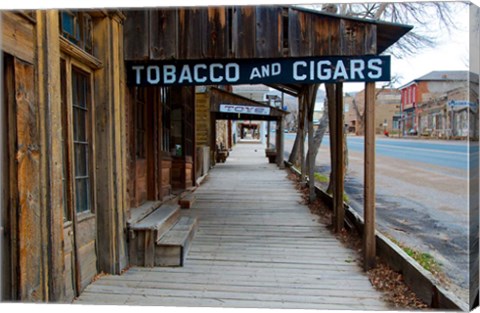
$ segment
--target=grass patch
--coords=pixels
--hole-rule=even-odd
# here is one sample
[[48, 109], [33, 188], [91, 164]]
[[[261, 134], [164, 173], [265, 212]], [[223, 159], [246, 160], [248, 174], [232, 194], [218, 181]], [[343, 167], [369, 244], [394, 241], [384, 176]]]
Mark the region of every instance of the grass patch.
[[431, 272], [437, 272], [439, 267], [439, 265], [435, 260], [430, 254], [417, 251], [413, 249], [406, 247], [401, 248], [411, 257], [419, 263], [422, 267]]
[[329, 181], [329, 177], [326, 176], [320, 173], [316, 172], [315, 171], [314, 176], [316, 181], [324, 183], [328, 183]]
[[434, 274], [439, 273], [440, 271], [440, 264], [435, 260], [433, 256], [428, 253], [421, 252], [411, 248], [403, 245], [391, 237], [390, 240], [393, 242], [418, 263], [425, 269], [429, 271]]

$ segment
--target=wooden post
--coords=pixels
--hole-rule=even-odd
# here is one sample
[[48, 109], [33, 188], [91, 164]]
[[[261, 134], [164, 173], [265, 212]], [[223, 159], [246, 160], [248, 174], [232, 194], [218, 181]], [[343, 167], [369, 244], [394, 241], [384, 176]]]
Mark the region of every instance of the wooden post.
[[315, 104], [316, 93], [316, 89], [318, 89], [318, 84], [314, 84], [309, 86], [308, 91], [308, 95], [307, 99], [308, 109], [307, 119], [308, 125], [308, 164], [309, 190], [309, 201], [312, 202], [316, 199], [315, 189], [315, 179], [314, 175], [315, 167], [314, 153], [313, 149], [314, 141], [313, 116]]
[[307, 113], [306, 100], [305, 102], [306, 95], [303, 89], [299, 98], [299, 117], [300, 139], [300, 150], [299, 148], [300, 154], [300, 164], [301, 178], [301, 182], [303, 186], [306, 182], [306, 175], [305, 152], [305, 125]]
[[216, 117], [214, 113], [210, 113], [210, 162], [210, 166], [214, 166], [216, 163]]
[[365, 84], [365, 111], [364, 115], [365, 119], [365, 140], [364, 173], [364, 230], [363, 239], [364, 261], [364, 270], [366, 271], [376, 266], [375, 223], [375, 107], [375, 82], [370, 82]]
[[277, 135], [276, 133], [277, 139], [277, 153], [276, 157], [277, 165], [280, 168], [284, 168], [284, 132], [283, 121], [283, 117], [281, 117], [277, 122]]
[[344, 142], [344, 137], [343, 132], [344, 132], [343, 109], [343, 83], [337, 83], [335, 90], [335, 120], [334, 124], [335, 134], [334, 142], [336, 154], [335, 161], [333, 165], [335, 178], [334, 183], [333, 203], [334, 207], [334, 220], [333, 222], [335, 231], [340, 232], [344, 225], [344, 216], [345, 216], [343, 199], [344, 189], [344, 148], [343, 150]]
[[269, 149], [270, 145], [270, 132], [271, 122], [269, 121], [267, 121], [267, 133], [266, 148]]

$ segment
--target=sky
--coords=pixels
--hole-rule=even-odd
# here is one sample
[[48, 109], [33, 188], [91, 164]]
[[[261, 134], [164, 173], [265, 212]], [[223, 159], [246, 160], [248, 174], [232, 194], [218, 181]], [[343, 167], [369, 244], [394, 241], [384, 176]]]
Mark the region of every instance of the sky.
[[[467, 6], [454, 17], [456, 28], [452, 29], [448, 33], [445, 29], [440, 29], [429, 34], [438, 38], [436, 47], [425, 49], [416, 54], [402, 59], [398, 59], [393, 56], [391, 58], [391, 70], [392, 76], [397, 75], [401, 78], [398, 83], [393, 87], [398, 87], [407, 83], [432, 71], [445, 70], [468, 70], [469, 40], [469, 28], [468, 24], [469, 18], [469, 10]], [[364, 88], [364, 84], [359, 83], [344, 84], [344, 90], [347, 92], [359, 91]], [[418, 28], [415, 24], [410, 24]], [[379, 83], [380, 86], [385, 83]]]

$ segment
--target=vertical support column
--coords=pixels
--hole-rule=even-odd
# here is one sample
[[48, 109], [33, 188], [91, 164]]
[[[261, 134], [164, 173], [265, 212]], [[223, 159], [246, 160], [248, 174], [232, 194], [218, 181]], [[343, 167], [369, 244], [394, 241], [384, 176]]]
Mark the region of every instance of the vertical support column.
[[300, 162], [301, 180], [301, 184], [304, 185], [306, 184], [306, 176], [305, 143], [305, 127], [307, 112], [307, 108], [305, 98], [306, 100], [306, 93], [303, 88], [299, 98], [299, 114], [300, 142], [299, 141], [300, 146], [299, 148], [300, 154]]
[[127, 265], [126, 235], [124, 231], [126, 225], [127, 195], [126, 178], [127, 174], [126, 141], [125, 99], [124, 88], [125, 81], [123, 67], [123, 51], [122, 47], [123, 33], [122, 25], [123, 17], [119, 14], [114, 13], [101, 19], [93, 26], [100, 59], [104, 62], [105, 66], [95, 72], [95, 86], [94, 97], [96, 105], [95, 116], [95, 134], [96, 188], [97, 223], [102, 226], [97, 228], [98, 261], [99, 271], [112, 274], [119, 274]]
[[215, 165], [216, 163], [216, 118], [214, 113], [210, 113], [210, 165], [211, 167]]
[[277, 132], [276, 136], [277, 144], [277, 154], [276, 156], [277, 166], [282, 169], [284, 168], [284, 134], [283, 117], [282, 117], [277, 120]]
[[267, 121], [267, 133], [266, 148], [269, 149], [270, 145], [270, 132], [271, 122], [269, 121]]
[[343, 109], [343, 83], [337, 83], [335, 90], [335, 120], [334, 124], [335, 134], [334, 142], [336, 155], [335, 161], [333, 165], [335, 178], [334, 181], [333, 203], [334, 207], [334, 221], [333, 221], [335, 232], [340, 232], [344, 226], [344, 216], [345, 216], [343, 199], [344, 187], [344, 144], [344, 137], [343, 132], [344, 132]]
[[364, 261], [364, 270], [366, 271], [376, 266], [375, 221], [375, 83], [370, 82], [365, 84], [365, 140], [364, 173], [364, 230], [363, 239]]
[[308, 154], [307, 158], [308, 162], [307, 167], [308, 167], [309, 187], [309, 201], [312, 202], [316, 199], [315, 187], [315, 179], [314, 175], [315, 169], [315, 161], [314, 154], [315, 156], [314, 145], [314, 136], [313, 119], [316, 97], [319, 86], [319, 84], [313, 84], [308, 86], [306, 99], [307, 109], [308, 140]]
[[[315, 164], [313, 147], [314, 143], [313, 115], [314, 107], [315, 104], [313, 99], [313, 103], [309, 103], [308, 118], [307, 122], [308, 128], [308, 154], [307, 161], [308, 159], [308, 164], [309, 190], [309, 201], [312, 202], [315, 200], [315, 180], [314, 176]], [[312, 97], [309, 96], [310, 101]]]
[[[43, 264], [35, 264], [41, 267], [44, 289], [43, 301], [58, 301], [63, 300], [65, 293], [63, 274], [64, 261], [63, 250], [63, 191], [62, 182], [63, 174], [62, 139], [60, 82], [59, 20], [57, 10], [44, 11], [38, 11], [37, 16], [38, 94], [39, 122], [41, 149], [40, 179], [41, 193], [42, 218], [41, 223], [42, 230], [41, 235]], [[35, 266], [31, 259], [32, 262], [29, 266]]]

